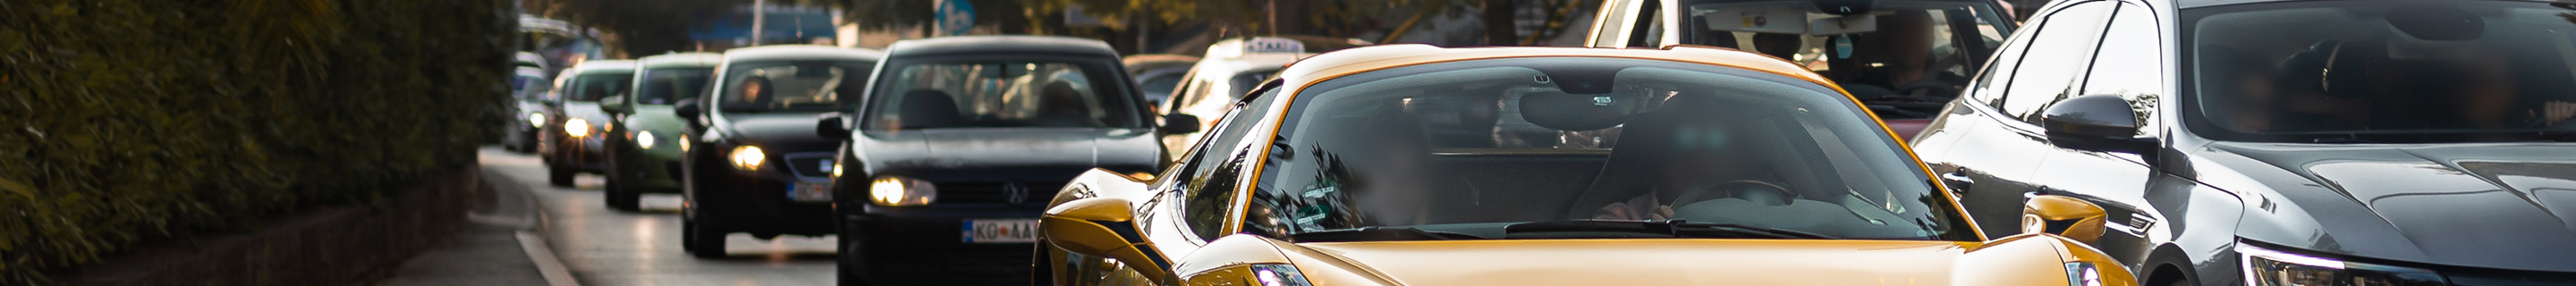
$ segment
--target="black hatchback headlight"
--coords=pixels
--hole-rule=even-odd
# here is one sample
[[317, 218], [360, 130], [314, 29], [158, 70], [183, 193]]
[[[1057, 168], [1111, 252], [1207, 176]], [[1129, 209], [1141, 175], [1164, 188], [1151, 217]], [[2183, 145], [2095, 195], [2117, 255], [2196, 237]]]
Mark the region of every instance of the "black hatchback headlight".
[[2448, 285], [2447, 280], [2433, 270], [2342, 261], [2333, 259], [2275, 251], [2239, 242], [2236, 248], [2242, 259], [2242, 266], [2248, 285], [2261, 286], [2339, 286], [2343, 285], [2362, 286], [2430, 286]]

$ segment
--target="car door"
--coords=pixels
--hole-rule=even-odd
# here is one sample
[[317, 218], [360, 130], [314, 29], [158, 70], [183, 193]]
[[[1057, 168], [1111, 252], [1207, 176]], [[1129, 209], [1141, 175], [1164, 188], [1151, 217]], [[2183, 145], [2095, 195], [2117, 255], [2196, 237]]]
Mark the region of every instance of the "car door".
[[1996, 237], [2019, 233], [2019, 218], [2025, 197], [2037, 189], [2031, 182], [2035, 172], [2047, 158], [2049, 147], [2043, 132], [2027, 118], [2035, 118], [2039, 106], [2069, 94], [2085, 63], [2091, 60], [2094, 39], [2100, 34], [2103, 20], [2115, 6], [2104, 1], [2068, 4], [2015, 34], [1980, 77], [1958, 101], [1918, 139], [1916, 149], [1961, 202], [1984, 233]]
[[[2153, 152], [2083, 150], [2058, 147], [2049, 149], [2048, 158], [2032, 175], [2033, 182], [2041, 186], [2041, 193], [2084, 199], [2102, 207], [2106, 212], [2105, 232], [2095, 246], [2134, 265], [2154, 245], [2144, 229], [2161, 220], [2148, 201], [2150, 184], [2160, 176], [2148, 163], [2145, 156]], [[2128, 100], [2139, 115], [2140, 136], [2155, 136], [2160, 127], [2156, 106], [2164, 95], [2170, 94], [2169, 75], [2156, 13], [2148, 7], [2132, 3], [2122, 3], [2112, 16], [2089, 67], [2084, 73], [2081, 95], [2114, 95]]]

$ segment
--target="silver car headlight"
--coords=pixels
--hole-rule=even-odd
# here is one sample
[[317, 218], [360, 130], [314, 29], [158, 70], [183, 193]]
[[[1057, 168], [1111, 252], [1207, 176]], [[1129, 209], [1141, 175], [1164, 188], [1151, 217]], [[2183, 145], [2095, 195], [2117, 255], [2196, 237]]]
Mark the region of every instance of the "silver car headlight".
[[765, 160], [765, 154], [761, 148], [746, 145], [738, 147], [732, 150], [729, 158], [733, 166], [741, 170], [751, 171], [752, 170], [758, 170]]
[[585, 137], [591, 133], [591, 125], [587, 120], [580, 118], [571, 118], [566, 120], [563, 128], [567, 134], [573, 137]]
[[654, 135], [648, 131], [636, 131], [634, 139], [638, 147], [642, 149], [651, 149], [655, 147], [657, 141]]
[[2247, 285], [2266, 286], [2347, 285], [2431, 286], [2448, 285], [2447, 280], [2432, 270], [2351, 262], [2275, 251], [2240, 243], [2235, 249], [2241, 256]]
[[935, 201], [938, 193], [937, 188], [927, 181], [899, 176], [881, 176], [873, 179], [870, 188], [870, 196], [873, 203], [883, 206], [917, 206], [930, 204]]

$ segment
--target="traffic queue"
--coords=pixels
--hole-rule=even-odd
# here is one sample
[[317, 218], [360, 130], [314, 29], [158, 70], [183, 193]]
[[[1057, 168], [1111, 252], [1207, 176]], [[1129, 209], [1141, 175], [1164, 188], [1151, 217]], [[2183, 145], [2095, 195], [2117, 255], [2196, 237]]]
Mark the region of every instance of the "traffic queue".
[[1223, 38], [1200, 57], [1121, 55], [1099, 40], [1045, 36], [956, 36], [899, 41], [883, 51], [789, 44], [587, 63], [564, 70], [550, 90], [562, 96], [527, 124], [559, 185], [580, 171], [607, 174], [609, 207], [632, 211], [641, 193], [682, 193], [683, 249], [697, 257], [725, 257], [724, 234], [837, 236], [842, 285], [1435, 285], [1458, 284], [1818, 285], [2567, 285], [2576, 281], [2576, 148], [2576, 22], [2576, 5], [2532, 1], [2058, 0], [2024, 17], [1984, 0], [1604, 0], [1584, 47], [1444, 47], [1282, 37]]

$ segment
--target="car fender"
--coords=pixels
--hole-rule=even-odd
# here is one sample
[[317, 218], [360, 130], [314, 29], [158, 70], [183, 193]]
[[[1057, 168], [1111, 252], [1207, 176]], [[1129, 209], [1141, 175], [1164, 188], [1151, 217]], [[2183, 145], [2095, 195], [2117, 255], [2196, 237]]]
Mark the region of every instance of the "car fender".
[[2081, 242], [2063, 237], [2041, 234], [2021, 234], [2002, 238], [1969, 250], [1961, 255], [1955, 264], [1949, 285], [2068, 285], [2068, 264], [2076, 262], [2091, 263], [2105, 286], [2136, 285], [2134, 276], [2117, 261]]

